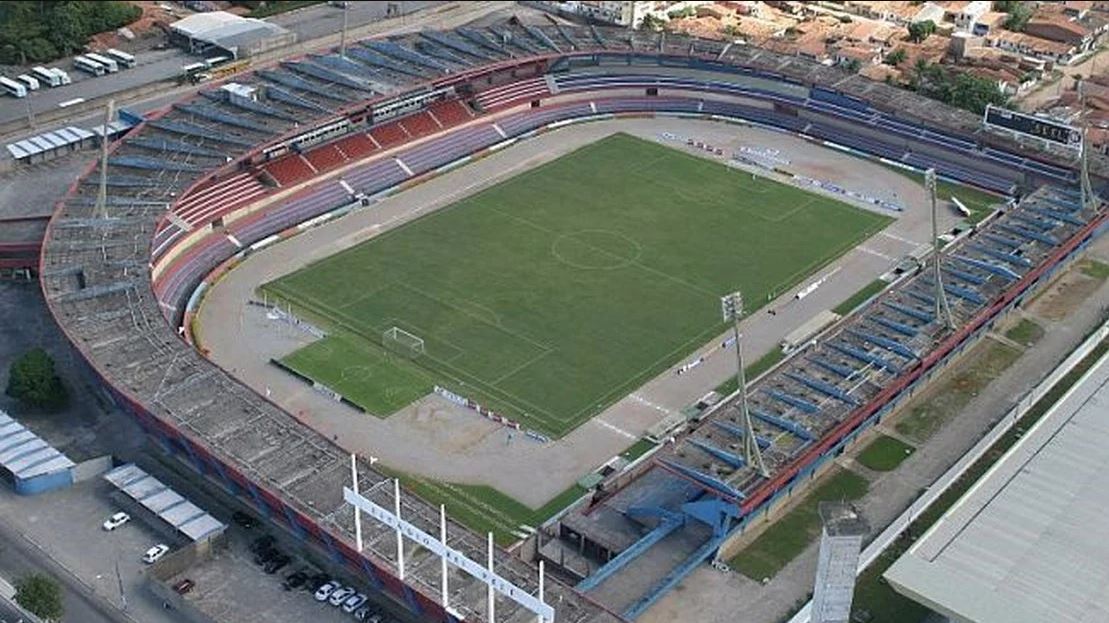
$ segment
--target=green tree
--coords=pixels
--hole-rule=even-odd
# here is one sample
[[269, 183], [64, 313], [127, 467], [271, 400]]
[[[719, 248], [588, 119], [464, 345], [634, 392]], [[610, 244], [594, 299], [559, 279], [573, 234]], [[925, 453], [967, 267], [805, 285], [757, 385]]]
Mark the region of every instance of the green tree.
[[130, 3], [113, 0], [90, 0], [86, 1], [0, 1], [0, 63], [48, 62], [68, 53], [83, 49], [91, 35], [131, 23], [141, 15], [143, 9]]
[[640, 28], [645, 30], [656, 31], [662, 30], [666, 21], [652, 14], [648, 13], [643, 18], [640, 24]]
[[936, 31], [936, 26], [932, 19], [920, 22], [915, 22], [909, 25], [908, 29], [910, 40], [918, 43], [923, 41]]
[[857, 59], [851, 58], [853, 59], [848, 59], [842, 63], [842, 67], [847, 71], [851, 73], [857, 73], [861, 68], [861, 62]]
[[34, 349], [19, 357], [11, 366], [6, 394], [32, 407], [50, 409], [59, 409], [67, 404], [68, 396], [66, 388], [56, 373], [53, 359], [43, 349]]
[[887, 65], [896, 66], [903, 62], [907, 56], [905, 49], [897, 49], [886, 55], [884, 61]]
[[994, 10], [1008, 14], [1004, 27], [1012, 31], [1023, 31], [1027, 23], [1033, 14], [1035, 7], [1032, 3], [1020, 1], [1007, 0], [994, 2], [993, 6]]
[[61, 588], [53, 578], [42, 574], [30, 574], [19, 579], [15, 584], [16, 591], [15, 600], [20, 606], [46, 621], [59, 621], [64, 613], [62, 599]]

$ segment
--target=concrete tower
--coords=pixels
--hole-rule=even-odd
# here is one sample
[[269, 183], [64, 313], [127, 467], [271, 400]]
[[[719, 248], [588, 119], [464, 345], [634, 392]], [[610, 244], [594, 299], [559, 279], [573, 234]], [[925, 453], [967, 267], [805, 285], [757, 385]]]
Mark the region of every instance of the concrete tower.
[[810, 623], [849, 623], [851, 607], [856, 580], [856, 574], [863, 537], [867, 531], [867, 524], [849, 504], [841, 502], [822, 502], [818, 508], [823, 524], [818, 563], [815, 580]]

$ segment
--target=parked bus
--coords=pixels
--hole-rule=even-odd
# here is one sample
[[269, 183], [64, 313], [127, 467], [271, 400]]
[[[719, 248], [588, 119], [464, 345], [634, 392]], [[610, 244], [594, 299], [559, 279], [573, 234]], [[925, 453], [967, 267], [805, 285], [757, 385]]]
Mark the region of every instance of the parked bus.
[[90, 53], [85, 55], [88, 58], [104, 66], [108, 73], [115, 73], [119, 71], [119, 64], [112, 58], [96, 53]]
[[31, 73], [39, 80], [47, 86], [52, 87], [57, 87], [62, 85], [61, 78], [51, 69], [40, 66], [32, 67]]
[[17, 76], [16, 80], [22, 83], [31, 91], [40, 90], [41, 85], [38, 79], [26, 74], [22, 74]]
[[0, 76], [0, 85], [8, 94], [18, 98], [22, 98], [27, 96], [27, 87], [19, 82], [6, 77]]
[[115, 49], [107, 49], [103, 54], [114, 59], [124, 68], [133, 68], [136, 64], [136, 58], [131, 54]]
[[75, 69], [76, 68], [96, 76], [103, 76], [107, 71], [106, 67], [92, 59], [85, 56], [76, 56], [73, 60]]
[[60, 81], [60, 85], [67, 85], [72, 83], [72, 80], [68, 73], [61, 69], [56, 67], [54, 68], [49, 68], [52, 73], [57, 76], [59, 81]]

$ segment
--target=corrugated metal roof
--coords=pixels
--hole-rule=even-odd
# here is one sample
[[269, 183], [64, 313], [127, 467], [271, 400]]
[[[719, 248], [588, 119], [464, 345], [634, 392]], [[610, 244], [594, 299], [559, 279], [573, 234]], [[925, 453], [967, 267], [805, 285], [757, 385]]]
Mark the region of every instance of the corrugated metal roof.
[[[74, 126], [68, 126], [55, 130], [46, 132], [5, 145], [9, 153], [14, 159], [21, 159], [74, 144], [94, 136], [93, 132]], [[125, 128], [131, 126], [123, 122], [115, 122], [111, 125], [123, 123]]]
[[203, 510], [134, 464], [125, 464], [106, 473], [103, 477], [130, 497], [194, 541], [203, 539], [223, 531], [227, 527]]
[[886, 573], [886, 578], [899, 589], [950, 618], [978, 623], [1102, 623], [1109, 620], [1109, 486], [1105, 488], [1103, 475], [1109, 471], [1109, 358], [1105, 358], [1090, 376], [1028, 433], [1005, 457]]
[[27, 479], [44, 474], [67, 470], [74, 466], [74, 462], [40, 438], [0, 409], [0, 465], [19, 479]]

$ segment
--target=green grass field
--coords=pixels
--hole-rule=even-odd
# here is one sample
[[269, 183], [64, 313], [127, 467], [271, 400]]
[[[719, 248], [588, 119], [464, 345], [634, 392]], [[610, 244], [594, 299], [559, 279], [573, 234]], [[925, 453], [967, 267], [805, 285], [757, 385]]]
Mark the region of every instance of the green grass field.
[[885, 435], [881, 435], [876, 438], [864, 449], [857, 456], [857, 462], [871, 470], [882, 472], [891, 471], [897, 468], [915, 450], [912, 446], [892, 437]]
[[[723, 330], [718, 297], [740, 288], [751, 311], [763, 305], [770, 293], [783, 291], [885, 226], [889, 218], [627, 135], [614, 135], [264, 286], [266, 292], [289, 302], [302, 313], [330, 329], [369, 343], [323, 361], [296, 353], [299, 371], [336, 389], [352, 369], [367, 367], [363, 356], [394, 325], [423, 338], [426, 352], [393, 373], [383, 369], [394, 359], [381, 358], [370, 366], [377, 375], [414, 388], [427, 379], [482, 402], [551, 436], [562, 436]], [[384, 389], [363, 382], [360, 402], [390, 409], [407, 395], [373, 396]]]

